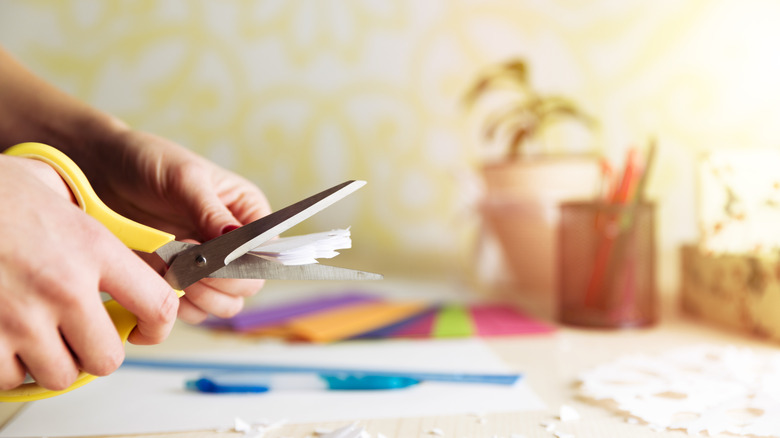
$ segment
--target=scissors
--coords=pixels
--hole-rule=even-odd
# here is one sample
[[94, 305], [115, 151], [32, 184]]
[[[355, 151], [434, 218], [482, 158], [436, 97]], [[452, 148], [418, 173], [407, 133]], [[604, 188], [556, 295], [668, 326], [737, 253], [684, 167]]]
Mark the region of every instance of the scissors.
[[[81, 208], [104, 225], [130, 249], [157, 254], [169, 267], [163, 276], [181, 298], [185, 288], [204, 278], [281, 279], [310, 280], [372, 280], [384, 278], [379, 274], [318, 264], [290, 266], [261, 258], [251, 252], [256, 247], [345, 197], [365, 185], [365, 181], [346, 181], [202, 244], [198, 244], [176, 241], [173, 235], [135, 222], [120, 215], [109, 208], [99, 199], [81, 169], [66, 155], [53, 147], [39, 143], [22, 143], [9, 148], [5, 154], [40, 160], [52, 166], [67, 183]], [[26, 383], [12, 390], [0, 391], [0, 402], [23, 402], [47, 398], [71, 391], [95, 379], [95, 376], [82, 371], [72, 385], [64, 390], [54, 391], [46, 389], [34, 382]], [[104, 304], [124, 344], [137, 322], [136, 317], [113, 300], [108, 300]]]

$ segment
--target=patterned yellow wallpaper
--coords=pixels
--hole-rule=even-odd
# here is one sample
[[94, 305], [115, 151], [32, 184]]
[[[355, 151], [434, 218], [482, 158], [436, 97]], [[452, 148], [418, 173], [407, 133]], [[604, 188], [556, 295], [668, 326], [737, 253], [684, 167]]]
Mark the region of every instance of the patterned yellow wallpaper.
[[300, 232], [352, 225], [355, 246], [351, 256], [387, 269], [456, 273], [470, 260], [476, 218], [468, 208], [471, 197], [464, 175], [480, 157], [473, 124], [459, 108], [459, 98], [473, 77], [487, 65], [518, 55], [531, 61], [533, 82], [542, 90], [569, 95], [600, 120], [602, 126], [587, 144], [618, 161], [627, 147], [655, 134], [662, 149], [649, 192], [660, 204], [662, 285], [676, 284], [676, 246], [695, 239], [693, 162], [699, 152], [716, 147], [780, 146], [780, 66], [775, 47], [780, 38], [780, 3], [769, 0], [646, 1], [600, 0], [586, 2], [517, 0], [507, 1], [367, 1], [315, 0], [199, 1], [6, 0], [0, 3], [0, 43], [51, 82], [138, 127], [170, 137], [257, 182], [277, 208], [344, 179], [368, 179], [369, 185], [351, 199], [301, 226]]

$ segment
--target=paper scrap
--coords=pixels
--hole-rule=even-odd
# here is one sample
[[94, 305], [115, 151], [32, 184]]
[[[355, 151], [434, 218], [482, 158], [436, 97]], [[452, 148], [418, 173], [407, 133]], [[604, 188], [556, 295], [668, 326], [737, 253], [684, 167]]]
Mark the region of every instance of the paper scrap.
[[275, 422], [271, 422], [266, 419], [256, 423], [251, 423], [244, 420], [242, 418], [236, 417], [234, 420], [234, 425], [233, 432], [242, 432], [245, 436], [249, 436], [253, 438], [260, 438], [264, 437], [265, 433], [280, 427], [287, 422], [284, 420]]
[[608, 401], [620, 412], [638, 418], [654, 430], [682, 430], [694, 435], [706, 432], [710, 436], [726, 433], [737, 435], [763, 437], [777, 436], [780, 426], [780, 353], [760, 353], [749, 348], [730, 346], [698, 345], [672, 350], [659, 355], [637, 354], [623, 357], [584, 373], [580, 378], [579, 395], [594, 401]]
[[566, 405], [561, 405], [559, 412], [559, 419], [563, 422], [571, 421], [575, 421], [580, 419], [580, 415], [573, 407]]
[[251, 426], [245, 421], [240, 418], [236, 417], [234, 421], [235, 425], [234, 426], [234, 431], [239, 432], [243, 432], [245, 433], [250, 431], [251, 430]]
[[487, 419], [485, 418], [483, 414], [479, 413], [473, 413], [472, 416], [475, 417], [475, 421], [479, 424], [485, 424], [487, 423]]
[[263, 258], [281, 263], [285, 265], [301, 265], [318, 263], [317, 259], [324, 258], [332, 258], [339, 254], [337, 250], [351, 248], [351, 233], [349, 229], [336, 229], [331, 231], [288, 237], [282, 237], [267, 241], [250, 252]]
[[335, 430], [323, 433], [318, 433], [315, 429], [315, 433], [321, 438], [361, 438], [364, 434], [366, 432], [364, 428], [357, 423], [352, 423], [348, 425]]

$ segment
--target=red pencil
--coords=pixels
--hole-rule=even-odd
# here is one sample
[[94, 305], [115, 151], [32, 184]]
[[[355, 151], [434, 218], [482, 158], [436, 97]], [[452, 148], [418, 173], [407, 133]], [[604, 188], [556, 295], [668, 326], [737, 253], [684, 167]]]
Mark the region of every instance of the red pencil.
[[631, 147], [627, 154], [625, 166], [620, 185], [615, 192], [611, 202], [614, 204], [625, 204], [631, 200], [633, 190], [636, 186], [640, 172], [639, 153], [636, 147]]
[[[591, 307], [597, 302], [599, 293], [602, 288], [610, 256], [613, 250], [613, 246], [619, 232], [619, 224], [610, 224], [619, 220], [619, 215], [614, 216], [610, 215], [600, 232], [602, 236], [597, 252], [592, 273], [585, 298], [585, 305]], [[620, 183], [610, 198], [610, 204], [619, 205], [627, 204], [630, 200], [640, 174], [639, 153], [636, 147], [632, 147], [628, 151], [623, 173]], [[613, 227], [614, 231], [609, 229]]]

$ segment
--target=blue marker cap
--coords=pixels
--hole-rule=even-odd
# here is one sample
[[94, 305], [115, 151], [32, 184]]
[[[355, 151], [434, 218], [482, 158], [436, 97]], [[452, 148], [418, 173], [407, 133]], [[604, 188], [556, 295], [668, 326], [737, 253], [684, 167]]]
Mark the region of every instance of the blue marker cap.
[[186, 389], [204, 393], [261, 393], [269, 391], [269, 387], [266, 385], [247, 383], [241, 384], [234, 384], [236, 383], [226, 384], [220, 383], [208, 377], [202, 377], [195, 380], [189, 380], [185, 383]]
[[356, 375], [350, 374], [335, 374], [331, 375], [321, 374], [320, 376], [327, 384], [329, 389], [334, 390], [376, 390], [399, 389], [404, 388], [418, 384], [419, 380], [401, 376]]

